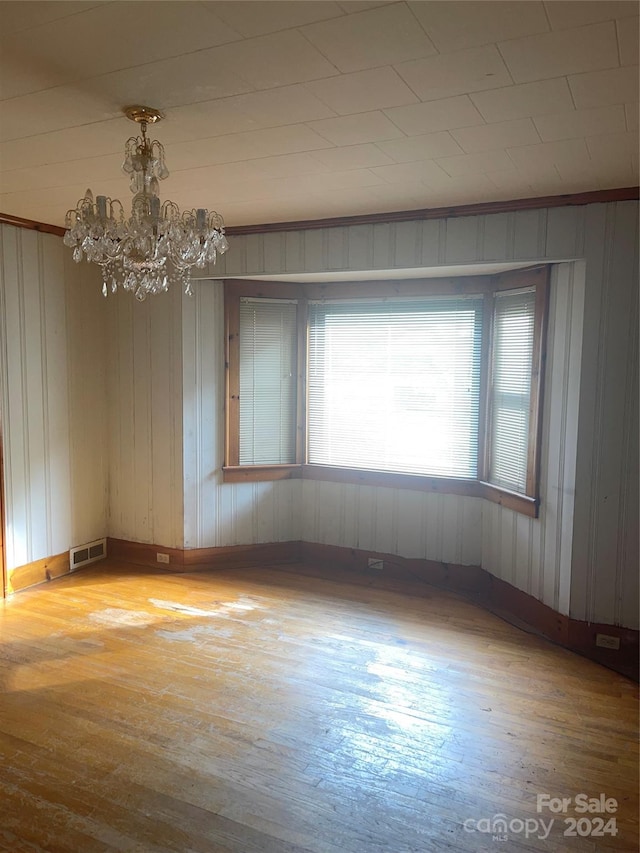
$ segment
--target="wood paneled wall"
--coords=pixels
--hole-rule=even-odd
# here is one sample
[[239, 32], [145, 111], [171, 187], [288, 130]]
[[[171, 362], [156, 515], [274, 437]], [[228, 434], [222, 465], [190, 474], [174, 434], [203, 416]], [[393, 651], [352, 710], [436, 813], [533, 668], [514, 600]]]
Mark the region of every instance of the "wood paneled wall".
[[538, 519], [531, 519], [489, 502], [483, 502], [482, 519], [482, 567], [497, 577], [528, 593], [563, 614], [569, 614], [572, 547], [574, 515], [574, 493], [576, 458], [585, 274], [585, 262], [554, 265], [551, 281], [543, 410], [542, 448], [540, 464], [540, 483], [541, 501]]
[[[176, 547], [197, 548], [301, 539], [438, 560], [475, 563], [572, 618], [637, 627], [637, 433], [637, 355], [638, 349], [637, 202], [620, 202], [423, 221], [350, 226], [237, 237], [210, 277], [405, 268], [497, 262], [565, 262], [557, 270], [553, 288], [543, 456], [543, 500], [540, 520], [530, 520], [483, 501], [376, 488], [294, 481], [223, 485], [220, 476], [223, 436], [223, 336], [221, 288], [212, 281], [201, 282], [192, 301], [175, 290], [168, 297], [138, 305], [124, 293], [109, 301], [108, 404], [109, 536]], [[78, 359], [71, 371], [70, 354], [81, 331], [79, 317], [48, 303], [62, 274], [59, 250], [37, 242], [58, 238], [13, 230], [6, 248], [3, 325], [3, 420], [10, 424], [11, 440], [7, 480], [11, 566], [66, 549], [55, 537], [72, 527], [73, 501], [62, 489], [60, 502], [50, 497], [55, 470], [72, 470], [72, 459], [88, 459], [97, 425], [92, 414], [77, 442], [84, 442], [85, 456], [74, 446], [59, 454], [56, 437], [76, 410], [83, 383], [90, 386], [91, 366]], [[107, 314], [102, 304], [86, 308], [98, 328]]]
[[[546, 392], [543, 505], [540, 520], [527, 520], [495, 505], [482, 504], [481, 566], [573, 618], [638, 627], [637, 353], [638, 349], [638, 204], [628, 201], [433, 220], [254, 234], [231, 238], [231, 248], [210, 275], [230, 277], [428, 267], [496, 262], [572, 262], [559, 272], [554, 289], [550, 356], [553, 363]], [[302, 513], [304, 538], [354, 547], [370, 538], [371, 517], [387, 519], [383, 527], [401, 555], [416, 548], [415, 533], [402, 532], [388, 519], [409, 514], [423, 527], [440, 511], [447, 517], [443, 530], [453, 530], [451, 516], [461, 517], [457, 501], [447, 499], [446, 509], [416, 508], [420, 497], [394, 494], [385, 490], [354, 487], [348, 498], [335, 486], [304, 484]], [[352, 524], [336, 523], [335, 501], [351, 502], [356, 492], [365, 505], [372, 501], [376, 508], [358, 513]], [[424, 556], [440, 553], [441, 547], [430, 536]], [[475, 547], [464, 545], [471, 556]]]
[[222, 287], [212, 282], [202, 282], [193, 298], [184, 297], [176, 286], [165, 298], [151, 298], [141, 305], [124, 292], [109, 298], [109, 433], [110, 489], [108, 535], [113, 538], [160, 545], [169, 548], [199, 548], [284, 541], [299, 538], [300, 482], [223, 485], [221, 481], [224, 429], [224, 371]]
[[104, 535], [106, 506], [105, 353], [106, 332], [96, 307], [100, 287], [92, 274], [75, 266], [59, 237], [2, 224], [0, 233], [0, 414], [4, 443], [6, 539], [7, 574], [17, 567], [67, 550], [71, 547]]
[[305, 542], [311, 542], [462, 565], [480, 565], [482, 560], [482, 514], [484, 501], [474, 498], [378, 487], [343, 484], [304, 480], [303, 485], [303, 521], [301, 538]]
[[589, 207], [583, 230], [583, 252], [586, 259], [586, 286], [576, 481], [576, 505], [571, 594], [571, 615], [578, 619], [607, 622], [638, 628], [639, 504], [638, 473], [638, 289], [638, 204], [624, 203]]
[[223, 298], [222, 287], [214, 282], [203, 282], [196, 286], [194, 298], [183, 297], [184, 452], [184, 535], [186, 548], [201, 548], [230, 545], [299, 540], [302, 484], [299, 480], [257, 483], [222, 484], [221, 474], [224, 452], [224, 393]]
[[107, 535], [114, 538], [159, 544], [169, 548], [182, 548], [184, 543], [183, 460], [182, 295], [177, 286], [165, 296], [140, 303], [130, 294], [122, 292], [109, 296], [101, 312], [109, 328], [108, 361], [108, 393], [109, 515]]

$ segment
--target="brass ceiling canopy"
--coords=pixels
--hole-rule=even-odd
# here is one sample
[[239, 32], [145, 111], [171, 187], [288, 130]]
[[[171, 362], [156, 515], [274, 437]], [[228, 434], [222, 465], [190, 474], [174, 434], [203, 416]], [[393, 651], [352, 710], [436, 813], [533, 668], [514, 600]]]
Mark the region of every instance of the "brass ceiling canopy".
[[163, 119], [164, 115], [161, 111], [147, 106], [137, 105], [132, 105], [123, 108], [123, 112], [129, 119], [138, 123], [142, 123], [153, 124]]

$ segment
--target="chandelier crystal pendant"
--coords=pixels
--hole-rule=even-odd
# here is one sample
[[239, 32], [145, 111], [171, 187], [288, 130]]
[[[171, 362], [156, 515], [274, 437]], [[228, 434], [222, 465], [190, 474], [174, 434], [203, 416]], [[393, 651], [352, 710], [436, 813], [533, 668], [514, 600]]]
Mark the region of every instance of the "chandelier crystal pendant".
[[76, 207], [66, 213], [64, 243], [73, 250], [73, 259], [78, 263], [84, 257], [102, 267], [103, 295], [117, 291], [118, 287], [133, 292], [139, 301], [144, 301], [148, 295], [166, 292], [171, 284], [180, 284], [187, 295], [192, 296], [191, 269], [215, 263], [218, 254], [223, 254], [228, 248], [222, 215], [200, 208], [181, 213], [176, 203], [168, 200], [161, 204], [158, 193], [160, 180], [168, 178], [163, 145], [147, 138], [147, 126], [160, 120], [164, 116], [157, 110], [140, 105], [124, 108], [126, 117], [140, 124], [141, 136], [132, 137], [126, 142], [123, 171], [130, 176], [130, 188], [133, 195], [130, 218], [126, 218], [121, 201], [98, 195], [95, 199], [89, 188]]

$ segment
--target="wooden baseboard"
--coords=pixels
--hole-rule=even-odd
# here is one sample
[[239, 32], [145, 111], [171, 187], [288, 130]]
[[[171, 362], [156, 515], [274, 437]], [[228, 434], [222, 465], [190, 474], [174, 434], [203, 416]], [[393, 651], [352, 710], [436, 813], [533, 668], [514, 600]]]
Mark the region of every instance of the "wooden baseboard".
[[[301, 546], [301, 562], [314, 566], [318, 566], [328, 572], [344, 578], [344, 571], [350, 571], [349, 580], [369, 585], [375, 581], [376, 585], [386, 586], [389, 582], [395, 589], [400, 581], [426, 583], [452, 590], [480, 594], [488, 583], [490, 576], [478, 566], [450, 564], [422, 559], [414, 559], [376, 552], [315, 543], [303, 542]], [[369, 559], [382, 560], [385, 564], [385, 569], [382, 573], [368, 567]]]
[[[636, 680], [639, 676], [640, 632], [618, 626], [580, 621], [558, 612], [528, 594], [497, 578], [478, 566], [467, 566], [401, 557], [393, 555], [335, 546], [303, 542], [301, 550], [302, 560], [320, 573], [352, 582], [392, 589], [411, 584], [415, 587], [425, 583], [465, 595], [482, 607], [517, 625], [531, 629], [553, 642]], [[620, 640], [620, 649], [613, 650], [596, 646], [596, 634], [604, 634]], [[386, 565], [382, 573], [368, 567], [369, 559], [383, 560]]]
[[[176, 572], [190, 572], [217, 569], [246, 568], [250, 567], [300, 562], [300, 542], [295, 541], [184, 550], [111, 538], [107, 541], [107, 553], [110, 558], [135, 565]], [[7, 594], [14, 593], [46, 582], [70, 573], [69, 551], [29, 563], [8, 572]], [[157, 553], [169, 555], [169, 564], [164, 564], [157, 561]]]
[[[640, 632], [608, 624], [583, 622], [555, 611], [532, 596], [495, 577], [477, 565], [463, 565], [402, 557], [395, 555], [331, 545], [295, 541], [184, 550], [109, 538], [107, 551], [110, 558], [135, 565], [176, 572], [189, 572], [274, 565], [296, 564], [296, 571], [305, 571], [336, 580], [406, 591], [408, 585], [417, 591], [426, 584], [465, 595], [477, 604], [507, 620], [531, 629], [552, 641], [638, 681]], [[8, 572], [8, 593], [16, 592], [69, 573], [69, 551], [33, 562]], [[616, 650], [596, 646], [596, 634], [603, 634], [619, 639], [620, 648]], [[384, 561], [384, 570], [380, 572], [368, 567], [371, 559]], [[169, 564], [158, 563], [157, 553], [169, 555]]]
[[[108, 538], [108, 551], [109, 557], [125, 562], [177, 572], [191, 572], [215, 569], [246, 568], [255, 566], [291, 563], [300, 560], [300, 542], [295, 541], [192, 549], [177, 549], [151, 544], [138, 543], [120, 539]], [[158, 553], [169, 556], [169, 563], [160, 563], [157, 558]]]
[[70, 565], [69, 550], [60, 554], [35, 561], [7, 571], [7, 593], [11, 594], [70, 573]]
[[[153, 567], [170, 571], [184, 571], [184, 553], [183, 549], [170, 548], [158, 545], [141, 543], [108, 537], [107, 542], [107, 553], [109, 558], [137, 565]], [[164, 564], [158, 562], [157, 555], [160, 553], [168, 556], [168, 563]]]

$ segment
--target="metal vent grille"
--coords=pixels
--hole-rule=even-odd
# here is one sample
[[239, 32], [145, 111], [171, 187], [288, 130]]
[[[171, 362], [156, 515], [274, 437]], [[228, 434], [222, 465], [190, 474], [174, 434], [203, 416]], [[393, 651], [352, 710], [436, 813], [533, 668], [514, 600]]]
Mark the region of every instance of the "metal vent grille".
[[103, 559], [107, 556], [107, 550], [106, 539], [102, 539], [71, 549], [70, 552], [70, 570], [72, 571], [83, 566], [97, 561]]

